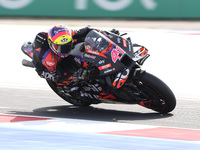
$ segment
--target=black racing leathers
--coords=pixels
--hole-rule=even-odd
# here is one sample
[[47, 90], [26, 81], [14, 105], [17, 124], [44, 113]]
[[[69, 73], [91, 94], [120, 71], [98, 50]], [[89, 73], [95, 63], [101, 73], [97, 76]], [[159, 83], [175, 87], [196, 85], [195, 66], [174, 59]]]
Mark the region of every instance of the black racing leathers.
[[[68, 57], [64, 58], [63, 59], [57, 56], [50, 48], [47, 40], [47, 36], [48, 36], [46, 32], [41, 32], [37, 34], [33, 43], [33, 62], [36, 68], [38, 75], [42, 77], [43, 72], [48, 72], [55, 76], [55, 82], [56, 80], [57, 84], [61, 84], [63, 82], [69, 83], [69, 81], [64, 81], [64, 79], [67, 80], [71, 78], [72, 78], [73, 72], [77, 71], [81, 66], [83, 64], [78, 63], [77, 58], [74, 57], [76, 56], [69, 55]], [[71, 30], [73, 41], [73, 46], [74, 46], [79, 43], [84, 41], [85, 37], [86, 36], [88, 32], [92, 30], [90, 27], [86, 27], [79, 30]]]

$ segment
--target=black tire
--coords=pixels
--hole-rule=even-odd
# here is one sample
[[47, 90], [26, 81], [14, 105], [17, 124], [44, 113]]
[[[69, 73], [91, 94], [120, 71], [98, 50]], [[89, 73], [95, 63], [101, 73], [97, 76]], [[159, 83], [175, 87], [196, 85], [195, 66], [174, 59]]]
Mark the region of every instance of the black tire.
[[48, 84], [54, 92], [64, 100], [71, 104], [75, 105], [76, 106], [90, 106], [92, 103], [85, 101], [78, 100], [71, 97], [72, 96], [69, 96], [65, 95], [67, 96], [62, 95], [61, 96], [58, 92], [56, 83], [50, 80], [46, 80]]
[[149, 101], [144, 101], [139, 104], [145, 107], [146, 107], [163, 114], [171, 112], [176, 106], [176, 99], [174, 94], [168, 86], [161, 80], [155, 76], [149, 73], [145, 72], [142, 77], [139, 80], [135, 80], [133, 81], [136, 86], [137, 84], [137, 88], [141, 90], [144, 95], [139, 96], [140, 101], [141, 100], [146, 98], [147, 96]]

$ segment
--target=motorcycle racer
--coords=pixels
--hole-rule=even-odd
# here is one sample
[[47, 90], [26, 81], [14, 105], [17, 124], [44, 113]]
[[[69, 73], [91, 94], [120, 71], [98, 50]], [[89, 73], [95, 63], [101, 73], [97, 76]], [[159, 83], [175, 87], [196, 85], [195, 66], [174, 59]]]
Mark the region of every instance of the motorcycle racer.
[[[69, 86], [73, 77], [74, 74], [77, 75], [76, 70], [77, 72], [79, 68], [84, 67], [87, 65], [79, 56], [75, 56], [70, 54], [74, 47], [79, 43], [84, 42], [84, 40], [87, 34], [92, 30], [94, 30], [90, 27], [86, 27], [78, 30], [73, 30], [66, 27], [62, 25], [56, 25], [50, 29], [48, 33], [46, 32], [40, 32], [37, 34], [33, 43], [33, 49], [31, 53], [32, 55], [32, 61], [36, 69], [35, 69], [39, 76], [43, 78], [51, 80], [55, 82], [60, 91], [63, 87], [65, 85]], [[120, 31], [114, 29], [110, 31], [118, 34], [119, 32]]]
[[[136, 104], [163, 114], [170, 112], [176, 107], [176, 98], [171, 89], [161, 80], [157, 77], [141, 69], [141, 67], [146, 59], [150, 56], [147, 49], [143, 46], [136, 44], [132, 44], [132, 41], [130, 37], [125, 38], [121, 36], [126, 34], [117, 35], [107, 31], [90, 30], [85, 36], [81, 36], [85, 41], [74, 45], [74, 38], [70, 29], [57, 29], [60, 26], [56, 26], [56, 30], [53, 28], [50, 36], [44, 32], [37, 36], [34, 43], [30, 42], [25, 42], [21, 48], [23, 52], [31, 58], [31, 61], [24, 59], [22, 61], [22, 65], [25, 66], [35, 68], [38, 73], [41, 77], [45, 78], [50, 88], [64, 100], [75, 106], [90, 106], [91, 104], [110, 103]], [[92, 71], [92, 75], [95, 68], [98, 71], [96, 77], [94, 71], [94, 77], [90, 79]], [[35, 62], [38, 59], [42, 65], [41, 70]], [[38, 41], [41, 45], [39, 47], [35, 46]], [[60, 82], [63, 79], [67, 79], [69, 81]], [[43, 51], [46, 45], [46, 51]], [[70, 78], [61, 78], [66, 76]], [[75, 61], [76, 65], [72, 63]], [[37, 55], [33, 53], [39, 53]]]
[[[81, 67], [81, 61], [77, 58], [69, 54], [77, 43], [83, 42], [84, 38], [87, 34], [92, 29], [88, 27], [78, 30], [71, 30], [66, 27], [62, 25], [57, 25], [50, 29], [48, 33], [44, 32], [41, 32], [37, 34], [35, 39], [33, 43], [33, 62], [36, 68], [36, 71], [40, 77], [53, 80], [59, 85], [63, 84], [63, 79], [65, 75], [65, 79], [70, 79], [72, 73], [71, 72], [75, 66], [75, 68], [77, 68]], [[66, 62], [62, 63], [69, 67], [69, 69], [65, 69], [65, 73], [64, 71], [63, 73], [62, 66], [58, 65], [63, 59]]]

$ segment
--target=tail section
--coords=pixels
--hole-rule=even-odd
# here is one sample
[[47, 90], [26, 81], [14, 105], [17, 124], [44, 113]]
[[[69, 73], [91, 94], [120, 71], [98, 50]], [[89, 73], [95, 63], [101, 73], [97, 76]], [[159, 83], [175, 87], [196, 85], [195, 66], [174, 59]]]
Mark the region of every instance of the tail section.
[[22, 46], [21, 48], [22, 52], [28, 56], [28, 57], [33, 58], [33, 54], [32, 49], [33, 51], [32, 44], [31, 42], [25, 42]]
[[[32, 60], [33, 56], [33, 51], [32, 53], [33, 48], [32, 47], [32, 43], [30, 42], [25, 42], [22, 46], [21, 48], [22, 52], [30, 58], [32, 59], [30, 60]], [[25, 66], [34, 68], [35, 67], [33, 63], [34, 62], [24, 59], [22, 61], [22, 65]]]

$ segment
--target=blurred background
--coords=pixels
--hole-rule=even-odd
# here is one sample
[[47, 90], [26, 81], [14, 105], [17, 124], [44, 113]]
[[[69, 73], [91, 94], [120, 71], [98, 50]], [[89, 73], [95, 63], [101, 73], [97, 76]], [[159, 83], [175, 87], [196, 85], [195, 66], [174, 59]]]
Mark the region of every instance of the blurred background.
[[82, 18], [126, 18], [161, 19], [195, 19], [200, 17], [199, 9], [200, 1], [198, 0], [169, 0], [165, 1], [161, 0], [55, 0], [11, 0], [0, 0], [0, 4], [1, 8], [0, 15], [3, 16], [20, 16], [31, 17], [29, 16], [36, 17], [59, 17]]
[[[93, 26], [104, 27], [104, 26], [138, 28], [164, 28], [187, 29], [200, 29], [200, 24], [198, 20], [200, 17], [200, 12], [199, 8], [200, 2], [199, 0], [136, 0], [41, 0], [0, 0], [0, 8], [1, 24], [11, 24], [18, 20], [21, 25], [20, 19], [25, 24], [32, 24], [35, 22], [29, 21], [29, 19], [40, 20], [37, 24], [46, 24], [50, 25], [58, 22], [58, 20], [64, 20], [68, 21], [73, 20], [68, 25], [75, 26], [84, 26], [93, 23]], [[128, 21], [122, 25], [118, 23], [121, 22], [120, 21]]]

